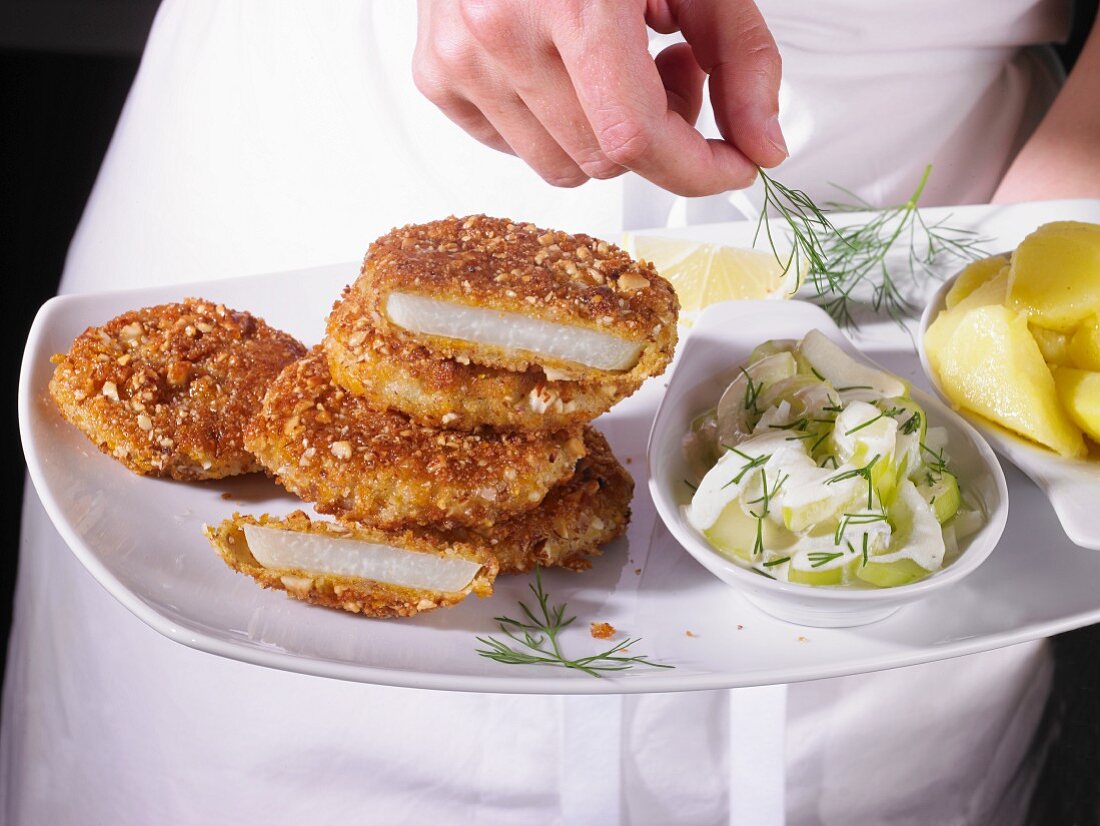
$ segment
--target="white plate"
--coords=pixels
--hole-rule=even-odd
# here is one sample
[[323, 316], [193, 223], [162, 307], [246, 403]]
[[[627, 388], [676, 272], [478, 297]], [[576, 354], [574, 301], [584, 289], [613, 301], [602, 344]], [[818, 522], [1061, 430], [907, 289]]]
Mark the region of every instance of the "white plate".
[[[984, 435], [996, 450], [1031, 478], [1048, 496], [1067, 536], [1075, 545], [1100, 551], [1100, 462], [1094, 459], [1087, 461], [1067, 459], [1027, 441], [987, 419], [963, 409], [961, 413]], [[920, 322], [921, 342], [927, 329], [944, 308], [947, 293], [956, 280], [956, 276], [944, 282], [928, 303]], [[921, 364], [936, 393], [947, 403], [952, 404], [942, 390], [921, 346], [920, 351]]]
[[954, 586], [984, 562], [1001, 538], [1009, 508], [1005, 477], [996, 457], [977, 431], [933, 396], [913, 387], [912, 396], [928, 415], [928, 426], [946, 427], [948, 437], [947, 454], [964, 490], [976, 497], [987, 518], [980, 529], [960, 543], [961, 555], [937, 572], [916, 583], [890, 588], [815, 587], [772, 580], [718, 552], [686, 519], [682, 510], [692, 499], [684, 479], [691, 475], [681, 446], [693, 419], [715, 406], [724, 388], [735, 378], [754, 347], [771, 338], [800, 339], [810, 328], [823, 332], [855, 358], [867, 362], [823, 310], [804, 301], [730, 301], [706, 308], [691, 330], [669, 382], [669, 390], [656, 415], [647, 452], [650, 470], [649, 490], [660, 518], [684, 548], [719, 579], [742, 591], [749, 600], [777, 618], [818, 627], [851, 627], [883, 620], [907, 604]]
[[[524, 595], [529, 577], [501, 578], [495, 595], [405, 621], [379, 621], [312, 607], [265, 590], [225, 567], [200, 534], [200, 527], [234, 512], [288, 511], [298, 503], [260, 476], [221, 483], [187, 484], [138, 478], [101, 453], [57, 414], [46, 395], [52, 353], [65, 350], [86, 325], [100, 323], [123, 310], [197, 294], [249, 310], [313, 343], [321, 334], [324, 318], [340, 288], [356, 274], [357, 264], [194, 285], [55, 299], [41, 310], [29, 337], [20, 383], [20, 427], [31, 477], [59, 531], [88, 570], [128, 609], [170, 639], [211, 653], [280, 669], [380, 684], [456, 690], [561, 694], [672, 691], [772, 684], [868, 671], [946, 658], [1056, 633], [1100, 620], [1100, 555], [1068, 543], [1045, 496], [1017, 470], [1007, 469], [1012, 505], [1004, 540], [984, 565], [967, 579], [876, 624], [858, 629], [804, 629], [768, 617], [710, 574], [682, 550], [658, 520], [647, 491], [644, 446], [664, 384], [659, 378], [597, 422], [638, 482], [629, 536], [612, 547], [588, 574], [550, 573], [544, 579], [554, 601], [567, 600], [578, 621], [563, 637], [568, 651], [593, 652], [599, 644], [586, 633], [590, 621], [605, 621], [642, 640], [633, 650], [677, 667], [670, 670], [637, 669], [613, 678], [595, 679], [579, 673], [498, 664], [475, 655], [475, 635], [498, 633], [492, 616], [517, 613], [515, 599]], [[1007, 208], [961, 208], [954, 218], [996, 236], [994, 250], [1014, 245], [1032, 228], [1054, 218], [1100, 219], [1100, 201]], [[857, 343], [877, 361], [912, 382], [925, 383], [909, 338], [889, 322], [864, 328]], [[691, 229], [694, 238], [747, 244], [753, 228], [743, 223]]]

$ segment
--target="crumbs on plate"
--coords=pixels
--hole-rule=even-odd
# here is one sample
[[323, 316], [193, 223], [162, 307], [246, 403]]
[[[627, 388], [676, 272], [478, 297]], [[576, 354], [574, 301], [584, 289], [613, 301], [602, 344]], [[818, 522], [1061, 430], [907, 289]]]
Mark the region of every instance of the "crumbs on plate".
[[604, 622], [595, 623], [590, 623], [590, 632], [592, 637], [598, 639], [609, 639], [615, 634], [616, 630], [611, 624]]

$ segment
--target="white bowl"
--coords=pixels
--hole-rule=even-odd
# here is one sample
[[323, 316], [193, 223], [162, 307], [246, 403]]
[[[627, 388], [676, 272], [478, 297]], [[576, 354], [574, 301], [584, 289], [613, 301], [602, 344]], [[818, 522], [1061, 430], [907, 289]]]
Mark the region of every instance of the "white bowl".
[[884, 619], [905, 605], [951, 585], [975, 570], [989, 556], [1004, 530], [1008, 509], [1008, 493], [1004, 474], [993, 452], [976, 430], [933, 396], [913, 389], [912, 397], [925, 408], [931, 425], [944, 426], [948, 432], [948, 453], [965, 489], [978, 498], [988, 517], [981, 529], [960, 543], [960, 555], [942, 569], [918, 582], [891, 588], [827, 587], [780, 582], [761, 575], [718, 552], [683, 516], [682, 507], [690, 502], [691, 492], [683, 480], [689, 476], [681, 442], [694, 417], [717, 404], [718, 398], [755, 346], [768, 339], [801, 338], [809, 329], [818, 328], [854, 356], [864, 359], [823, 310], [806, 302], [734, 301], [709, 306], [699, 317], [683, 345], [652, 427], [648, 444], [649, 488], [658, 513], [674, 537], [695, 559], [724, 582], [739, 589], [756, 606], [775, 617], [798, 624], [822, 627], [840, 627], [862, 625]]
[[[961, 409], [960, 414], [982, 433], [995, 450], [1010, 461], [1035, 482], [1050, 500], [1068, 538], [1077, 546], [1100, 550], [1100, 461], [1068, 459], [1026, 440], [980, 415]], [[920, 322], [920, 359], [923, 370], [935, 392], [949, 405], [954, 406], [944, 392], [927, 359], [924, 346], [924, 336], [928, 328], [945, 305], [946, 295], [957, 278], [957, 274], [943, 283], [926, 306]]]

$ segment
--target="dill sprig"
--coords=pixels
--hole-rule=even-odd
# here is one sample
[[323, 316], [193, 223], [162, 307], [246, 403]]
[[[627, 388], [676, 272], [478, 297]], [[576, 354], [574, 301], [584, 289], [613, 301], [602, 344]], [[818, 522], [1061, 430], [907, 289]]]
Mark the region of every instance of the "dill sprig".
[[772, 454], [762, 454], [755, 457], [751, 457], [743, 452], [732, 447], [726, 448], [748, 461], [740, 468], [738, 473], [728, 482], [723, 487], [723, 489], [735, 484], [740, 484], [745, 475], [752, 471], [752, 470], [765, 464], [771, 459]]
[[756, 403], [759, 393], [763, 386], [763, 382], [758, 383], [754, 382], [753, 378], [743, 366], [739, 369], [744, 376], [747, 384], [743, 400], [743, 409], [759, 413]]
[[[825, 214], [804, 191], [787, 187], [760, 169], [759, 174], [763, 189], [763, 201], [753, 240], [753, 246], [763, 233], [773, 254], [787, 273], [793, 268], [800, 273], [805, 266], [818, 294], [822, 295], [841, 286], [832, 281], [833, 276], [825, 244], [829, 238], [838, 236], [838, 231]], [[783, 220], [790, 235], [791, 251], [784, 256], [780, 251], [772, 227], [769, 213], [772, 209]]]
[[868, 512], [844, 513], [839, 523], [834, 535], [834, 544], [839, 545], [844, 540], [844, 536], [849, 527], [872, 524], [880, 522], [888, 522], [888, 518], [884, 510], [880, 512]]
[[500, 663], [522, 665], [543, 665], [575, 669], [595, 677], [601, 677], [603, 672], [623, 671], [638, 665], [659, 668], [675, 668], [671, 665], [653, 662], [644, 656], [623, 656], [622, 651], [641, 641], [640, 637], [628, 639], [596, 654], [572, 659], [566, 657], [562, 652], [559, 638], [560, 632], [575, 621], [575, 616], [565, 617], [566, 603], [552, 607], [541, 583], [541, 568], [535, 567], [535, 584], [528, 585], [537, 602], [538, 616], [522, 600], [518, 603], [527, 621], [504, 617], [495, 618], [504, 634], [520, 647], [514, 647], [494, 637], [477, 637], [478, 642], [487, 647], [478, 649], [477, 654]]
[[930, 448], [922, 441], [920, 447], [923, 453], [930, 457], [925, 460], [925, 464], [934, 472], [938, 475], [948, 471], [948, 461], [943, 448], [935, 451]]
[[[898, 265], [888, 260], [893, 252], [905, 245], [905, 273], [911, 280], [932, 272], [934, 266], [945, 260], [967, 261], [982, 257], [987, 239], [970, 230], [947, 225], [950, 216], [933, 223], [926, 222], [918, 206], [933, 168], [927, 165], [912, 195], [903, 204], [879, 210], [842, 186], [835, 188], [852, 199], [852, 203], [830, 202], [819, 208], [804, 191], [787, 187], [762, 171], [763, 201], [753, 242], [763, 234], [784, 271], [805, 265], [817, 301], [840, 326], [858, 326], [851, 310], [858, 287], [869, 285], [871, 306], [900, 324], [916, 311], [899, 288]], [[835, 227], [828, 215], [868, 210], [872, 215], [865, 223], [849, 226]], [[771, 224], [771, 211], [784, 226], [792, 251], [782, 254]]]
[[810, 552], [807, 556], [812, 568], [816, 568], [826, 564], [842, 556], [843, 556], [843, 551], [836, 552]]

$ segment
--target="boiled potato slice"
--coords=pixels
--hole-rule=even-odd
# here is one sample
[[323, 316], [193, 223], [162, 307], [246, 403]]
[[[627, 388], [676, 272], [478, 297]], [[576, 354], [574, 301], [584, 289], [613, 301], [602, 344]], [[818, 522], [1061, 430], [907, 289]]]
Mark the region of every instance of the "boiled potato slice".
[[945, 297], [945, 306], [950, 310], [979, 287], [1008, 269], [1008, 257], [1001, 255], [979, 259], [970, 263], [960, 272], [951, 288]]
[[1100, 444], [1100, 372], [1080, 370], [1066, 367], [1059, 367], [1054, 370], [1054, 378], [1059, 398], [1072, 420], [1093, 440]]
[[1026, 315], [1030, 321], [1044, 328], [1067, 333], [1100, 308], [1100, 225], [1072, 222], [1058, 222], [1045, 225], [1027, 237], [1013, 253], [1007, 306]]
[[954, 403], [978, 413], [1067, 457], [1084, 456], [1086, 450], [1080, 430], [1071, 422], [1059, 404], [1051, 372], [1027, 326], [1026, 318], [1002, 306], [991, 305], [970, 309], [959, 322], [946, 343], [933, 343], [938, 348], [939, 378], [945, 392]]
[[1029, 324], [1029, 329], [1047, 363], [1053, 365], [1071, 365], [1069, 350], [1070, 335], [1046, 329], [1033, 324]]
[[1058, 363], [1073, 366], [1083, 370], [1100, 371], [1100, 313], [1084, 321], [1074, 333], [1068, 344], [1068, 361]]
[[965, 316], [967, 311], [975, 307], [1004, 303], [1007, 297], [1009, 274], [1008, 268], [1002, 268], [994, 277], [976, 287], [968, 294], [957, 302], [953, 309], [942, 311], [926, 331], [924, 339], [924, 346], [933, 370], [938, 374], [942, 373], [940, 357], [958, 324]]

